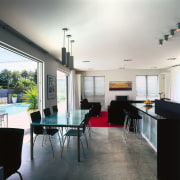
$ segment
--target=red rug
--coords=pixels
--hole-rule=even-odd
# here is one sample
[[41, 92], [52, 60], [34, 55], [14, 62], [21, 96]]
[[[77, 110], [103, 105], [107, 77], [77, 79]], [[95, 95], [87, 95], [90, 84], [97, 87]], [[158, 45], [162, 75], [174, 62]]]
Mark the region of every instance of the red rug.
[[99, 117], [92, 117], [91, 119], [91, 123], [92, 127], [123, 127], [119, 125], [112, 125], [108, 123], [108, 112], [104, 111], [102, 112], [101, 113]]

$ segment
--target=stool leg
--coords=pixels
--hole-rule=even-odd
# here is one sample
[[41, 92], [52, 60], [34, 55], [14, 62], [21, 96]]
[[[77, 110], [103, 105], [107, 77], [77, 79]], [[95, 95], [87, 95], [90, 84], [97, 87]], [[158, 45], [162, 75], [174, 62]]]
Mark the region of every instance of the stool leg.
[[129, 117], [128, 117], [126, 129], [125, 136], [125, 140], [126, 144], [127, 142], [129, 131], [130, 126], [131, 122], [131, 118]]

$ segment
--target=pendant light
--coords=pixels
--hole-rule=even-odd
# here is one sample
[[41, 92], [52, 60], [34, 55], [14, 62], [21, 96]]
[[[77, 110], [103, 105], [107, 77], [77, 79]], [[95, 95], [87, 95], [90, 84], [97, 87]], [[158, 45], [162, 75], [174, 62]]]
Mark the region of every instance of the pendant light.
[[71, 45], [71, 55], [69, 61], [69, 66], [71, 70], [74, 69], [74, 57], [72, 55], [72, 43], [76, 42], [73, 40], [70, 41]]
[[67, 62], [66, 58], [67, 60], [66, 54], [65, 41], [65, 32], [68, 31], [68, 28], [64, 28], [62, 29], [64, 32], [63, 42], [62, 53], [62, 63], [65, 67], [66, 65], [66, 60]]
[[66, 54], [66, 66], [69, 67], [70, 56], [69, 45], [69, 40], [71, 36], [72, 35], [68, 35], [66, 36], [68, 39], [68, 52]]

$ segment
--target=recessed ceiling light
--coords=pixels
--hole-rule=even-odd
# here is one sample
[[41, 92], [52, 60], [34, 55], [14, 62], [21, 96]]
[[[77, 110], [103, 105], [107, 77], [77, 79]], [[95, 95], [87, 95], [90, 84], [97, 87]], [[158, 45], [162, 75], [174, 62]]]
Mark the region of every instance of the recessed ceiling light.
[[166, 60], [176, 60], [176, 58], [169, 58]]
[[132, 61], [132, 59], [124, 59], [124, 61]]
[[81, 61], [87, 63], [92, 61]]

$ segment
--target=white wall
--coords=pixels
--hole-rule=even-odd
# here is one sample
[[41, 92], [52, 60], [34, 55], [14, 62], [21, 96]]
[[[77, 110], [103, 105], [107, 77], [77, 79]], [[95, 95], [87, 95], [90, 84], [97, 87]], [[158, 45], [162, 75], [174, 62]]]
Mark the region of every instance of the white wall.
[[[120, 69], [120, 70], [102, 71], [92, 71], [82, 72], [82, 76], [104, 76], [105, 78], [105, 107], [106, 107], [110, 104], [111, 100], [114, 100], [117, 95], [128, 95], [128, 98], [131, 100], [135, 100], [136, 96], [136, 86], [135, 88], [136, 75], [159, 75], [160, 71], [158, 70], [132, 70]], [[109, 91], [109, 82], [112, 81], [132, 81], [132, 91]]]
[[170, 98], [170, 99], [175, 101], [180, 102], [180, 66], [176, 66], [176, 67], [169, 68], [166, 74], [166, 81], [167, 93], [167, 97]]
[[12, 31], [7, 29], [0, 26], [0, 45], [2, 45], [4, 44], [14, 48], [25, 53], [34, 57], [44, 62], [44, 84], [43, 86], [45, 98], [45, 107], [50, 107], [53, 105], [57, 104], [57, 98], [51, 100], [47, 99], [47, 75], [52, 75], [56, 76], [56, 72], [57, 68], [60, 69], [64, 69], [62, 70], [68, 73], [70, 72], [70, 70], [61, 65], [60, 60], [56, 59], [46, 52], [42, 50], [42, 49], [35, 46], [31, 43], [27, 41], [20, 36], [16, 35], [17, 34]]

